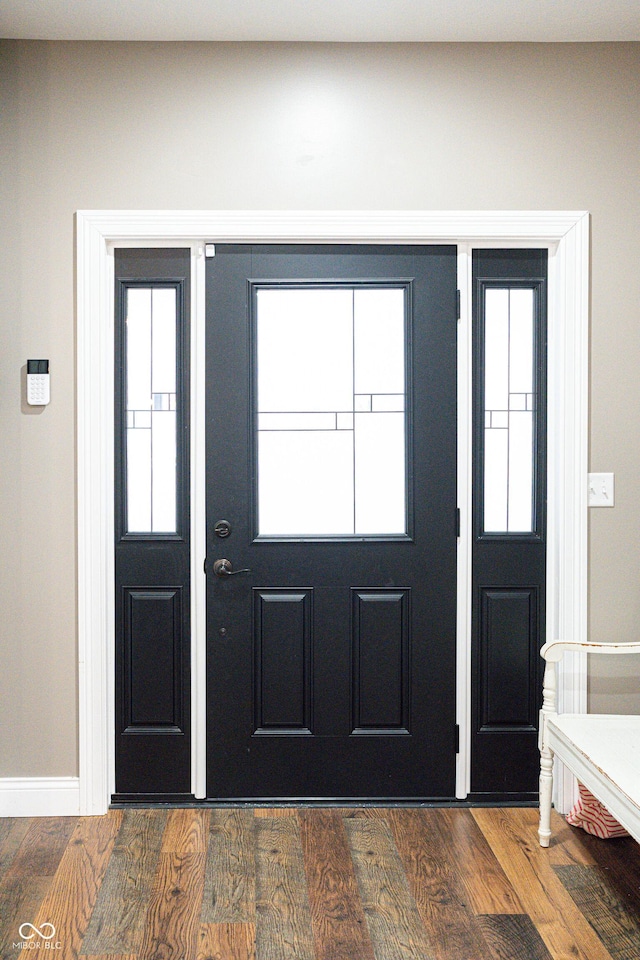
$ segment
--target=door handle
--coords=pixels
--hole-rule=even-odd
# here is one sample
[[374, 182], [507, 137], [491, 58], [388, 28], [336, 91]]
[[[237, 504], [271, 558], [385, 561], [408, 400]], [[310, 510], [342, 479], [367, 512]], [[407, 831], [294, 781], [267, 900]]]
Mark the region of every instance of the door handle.
[[226, 578], [238, 574], [251, 572], [249, 568], [244, 568], [236, 570], [233, 570], [231, 561], [225, 558], [215, 559], [213, 566], [213, 571], [215, 575], [221, 578]]

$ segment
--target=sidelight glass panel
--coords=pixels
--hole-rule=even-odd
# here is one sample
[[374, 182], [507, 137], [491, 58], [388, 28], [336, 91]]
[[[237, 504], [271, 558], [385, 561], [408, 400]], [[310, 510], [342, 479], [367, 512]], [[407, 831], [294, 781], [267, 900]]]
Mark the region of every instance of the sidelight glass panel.
[[373, 412], [400, 411], [404, 410], [404, 394], [373, 394], [371, 408]]
[[405, 289], [397, 287], [353, 287], [258, 287], [256, 297], [258, 535], [263, 536], [338, 537], [406, 534]]
[[509, 409], [509, 291], [505, 289], [486, 289], [485, 297], [485, 409], [493, 411]]
[[533, 448], [533, 413], [525, 411], [519, 412], [515, 411], [509, 414], [509, 462], [508, 468], [509, 484], [509, 507], [508, 526], [509, 532], [530, 532], [532, 528], [532, 501], [533, 497], [532, 484]]
[[134, 429], [127, 429], [127, 499], [128, 531], [151, 531], [151, 429]]
[[484, 449], [484, 533], [530, 533], [533, 529], [535, 381], [534, 370], [534, 305], [533, 290], [525, 288], [489, 288], [485, 290]]
[[533, 392], [533, 351], [534, 347], [533, 308], [533, 291], [529, 289], [511, 289], [509, 293], [509, 390], [513, 394], [522, 396]]
[[176, 291], [172, 288], [157, 288], [152, 290], [152, 362], [151, 366], [152, 382], [152, 392], [169, 396], [176, 393]]
[[156, 532], [176, 532], [176, 411], [152, 411], [152, 516], [151, 531]]
[[126, 320], [126, 355], [127, 463], [126, 476], [127, 532], [140, 534], [175, 533], [177, 529], [176, 510], [176, 419], [177, 413], [176, 366], [177, 307], [175, 287], [129, 287], [127, 291]]
[[504, 429], [485, 429], [485, 469], [484, 530], [494, 532], [505, 532], [508, 528], [507, 515], [508, 493], [508, 465], [509, 461], [508, 440], [508, 431]]
[[127, 410], [136, 411], [150, 408], [151, 386], [151, 343], [151, 311], [152, 293], [151, 289], [128, 288], [127, 295], [126, 344], [127, 356]]

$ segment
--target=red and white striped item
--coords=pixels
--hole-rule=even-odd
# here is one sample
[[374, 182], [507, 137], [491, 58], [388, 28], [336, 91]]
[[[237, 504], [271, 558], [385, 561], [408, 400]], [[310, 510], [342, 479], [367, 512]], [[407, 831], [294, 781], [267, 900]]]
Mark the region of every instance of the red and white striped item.
[[628, 832], [621, 825], [593, 795], [586, 787], [579, 783], [579, 799], [567, 816], [567, 822], [573, 826], [580, 827], [589, 833], [603, 839], [607, 839], [616, 837], [627, 836]]

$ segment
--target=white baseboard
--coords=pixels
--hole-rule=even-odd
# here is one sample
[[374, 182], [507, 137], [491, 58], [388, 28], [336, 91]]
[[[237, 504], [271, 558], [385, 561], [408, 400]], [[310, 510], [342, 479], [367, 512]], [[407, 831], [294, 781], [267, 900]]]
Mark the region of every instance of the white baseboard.
[[79, 778], [69, 777], [67, 778], [0, 778], [0, 817], [39, 817], [62, 816], [78, 816], [80, 812], [80, 795]]

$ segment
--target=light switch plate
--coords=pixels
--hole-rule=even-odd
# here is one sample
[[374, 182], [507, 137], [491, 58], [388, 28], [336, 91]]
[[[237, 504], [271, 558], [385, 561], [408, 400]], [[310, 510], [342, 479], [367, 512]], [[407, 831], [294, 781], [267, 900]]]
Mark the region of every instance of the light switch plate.
[[614, 473], [589, 473], [589, 506], [594, 507], [614, 507]]

